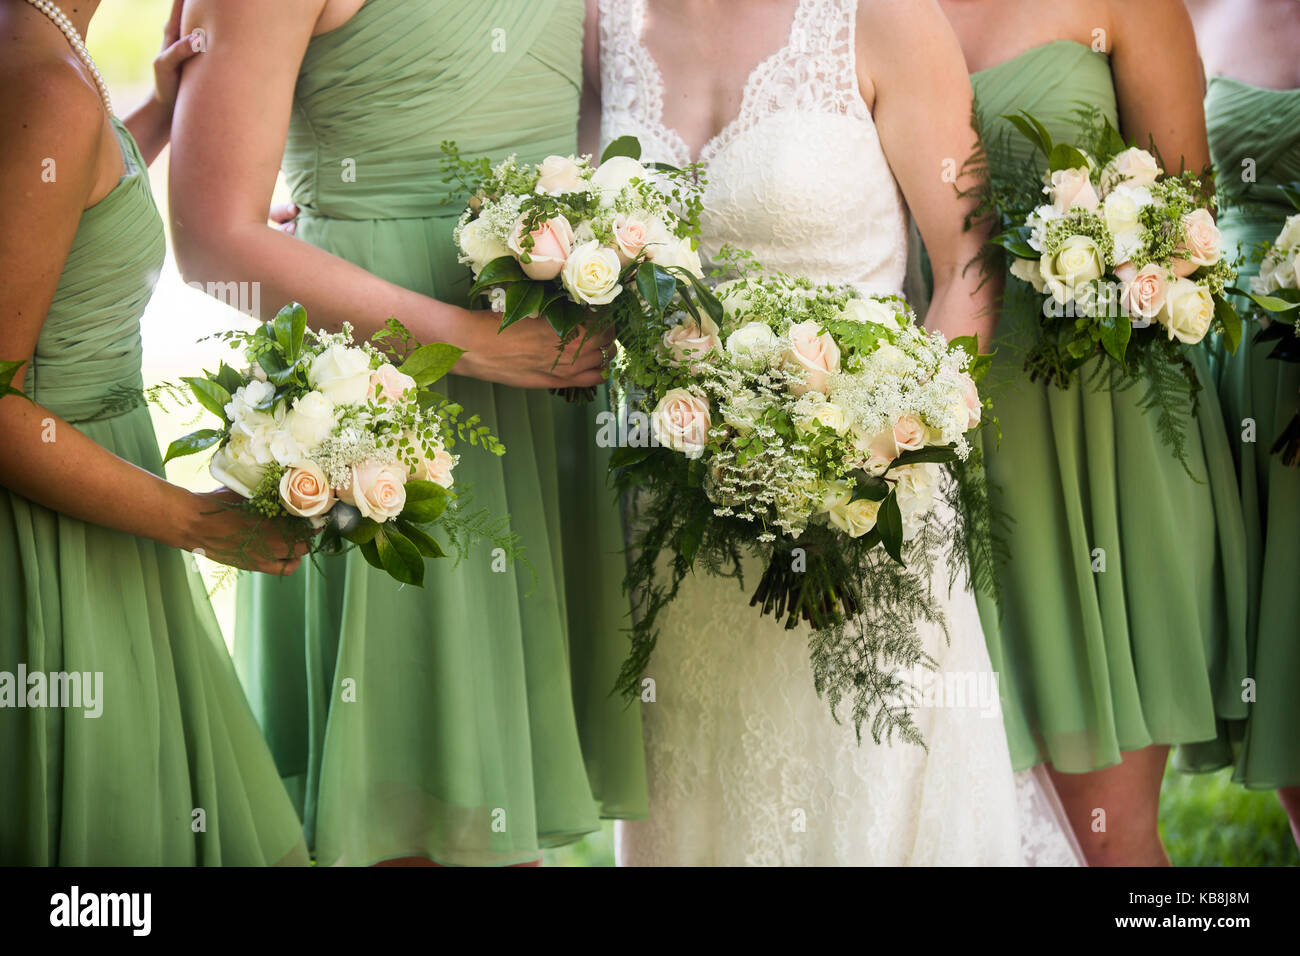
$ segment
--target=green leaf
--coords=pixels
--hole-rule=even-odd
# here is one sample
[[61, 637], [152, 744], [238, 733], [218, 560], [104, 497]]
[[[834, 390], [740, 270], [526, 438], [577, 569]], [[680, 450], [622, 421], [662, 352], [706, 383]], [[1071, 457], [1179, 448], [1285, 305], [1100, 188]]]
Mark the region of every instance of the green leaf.
[[435, 559], [447, 557], [437, 540], [415, 525], [400, 518], [397, 524], [402, 533], [414, 543], [422, 556]]
[[277, 352], [266, 352], [258, 357], [258, 363], [265, 373], [269, 382], [277, 386], [286, 386], [296, 381], [298, 370], [307, 356], [300, 356], [296, 361], [286, 364]]
[[381, 525], [372, 519], [363, 517], [343, 535], [348, 541], [358, 545], [364, 545], [373, 540], [381, 529]]
[[1291, 182], [1293, 183], [1279, 184], [1276, 187], [1286, 198], [1299, 213], [1300, 211], [1300, 182]]
[[164, 465], [173, 459], [194, 454], [207, 449], [221, 440], [226, 432], [216, 429], [201, 429], [188, 434], [171, 442], [168, 447], [163, 461]]
[[407, 356], [399, 370], [413, 378], [419, 386], [426, 387], [438, 381], [452, 370], [465, 351], [461, 348], [445, 343], [430, 343], [416, 349]]
[[892, 491], [882, 503], [878, 513], [876, 528], [880, 534], [881, 541], [887, 553], [899, 564], [903, 564], [901, 553], [903, 541], [903, 527], [901, 513], [898, 503], [896, 492]]
[[1033, 230], [1028, 227], [1022, 226], [1010, 229], [992, 238], [990, 242], [995, 245], [1001, 246], [1019, 258], [1032, 260], [1041, 258], [1041, 254], [1029, 244], [1028, 239]]
[[181, 378], [189, 386], [201, 406], [220, 417], [223, 422], [228, 422], [224, 407], [231, 399], [230, 393], [218, 383], [206, 378], [193, 377]]
[[724, 321], [724, 310], [720, 301], [700, 278], [682, 267], [671, 267], [670, 271], [685, 278], [692, 286], [699, 305], [717, 325], [721, 326]]
[[424, 560], [416, 545], [392, 525], [385, 525], [373, 541], [383, 568], [392, 577], [402, 583], [423, 586], [424, 570]]
[[953, 445], [931, 445], [919, 449], [902, 451], [890, 464], [889, 469], [906, 465], [921, 463], [946, 463], [956, 460], [957, 456]]
[[677, 287], [677, 281], [671, 272], [647, 260], [638, 267], [636, 275], [636, 284], [653, 317], [661, 319], [670, 304]]
[[222, 361], [215, 376], [208, 376], [232, 394], [240, 387], [244, 385], [244, 380], [242, 374]]
[[614, 157], [625, 156], [639, 161], [642, 151], [638, 138], [632, 135], [623, 135], [610, 142], [601, 155], [599, 162], [603, 163]]
[[23, 397], [31, 401], [30, 397], [18, 388], [14, 388], [11, 383], [18, 369], [25, 365], [27, 360], [5, 360], [0, 362], [0, 398], [9, 395], [15, 395]]
[[487, 263], [476, 278], [469, 291], [469, 296], [472, 298], [495, 285], [502, 285], [522, 281], [527, 277], [519, 263], [512, 255], [504, 255]]
[[891, 490], [891, 484], [881, 477], [867, 475], [863, 477], [859, 477], [853, 490], [852, 501], [865, 499], [872, 501], [883, 501], [889, 494]]
[[383, 563], [379, 555], [378, 548], [376, 541], [373, 538], [361, 544], [358, 549], [368, 563], [372, 566], [381, 571], [385, 570]]
[[556, 301], [546, 308], [544, 318], [561, 339], [567, 338], [591, 313], [565, 297]]
[[1078, 149], [1065, 143], [1058, 143], [1053, 147], [1049, 157], [1049, 171], [1055, 171], [1080, 168], [1089, 169], [1089, 163], [1087, 157]]
[[1277, 313], [1287, 312], [1300, 306], [1300, 293], [1295, 290], [1279, 290], [1274, 294], [1269, 295], [1252, 293], [1235, 287], [1224, 290], [1228, 293], [1247, 298], [1266, 311]]
[[1132, 334], [1132, 326], [1130, 318], [1119, 308], [1112, 307], [1103, 310], [1097, 317], [1097, 323], [1100, 333], [1101, 343], [1106, 352], [1122, 366], [1126, 366], [1126, 350]]
[[631, 467], [644, 461], [652, 455], [655, 450], [654, 446], [638, 447], [623, 446], [615, 449], [611, 454], [609, 464], [611, 470], [621, 468]]
[[293, 364], [300, 354], [306, 327], [306, 309], [300, 304], [295, 302], [282, 308], [273, 321], [273, 326], [276, 339], [280, 346], [287, 364]]
[[679, 553], [685, 559], [687, 563], [693, 565], [702, 543], [707, 522], [707, 514], [692, 519], [682, 528], [679, 539]]
[[429, 480], [416, 480], [406, 483], [406, 503], [401, 515], [406, 521], [423, 524], [434, 521], [441, 516], [454, 497], [449, 490]]
[[1215, 318], [1219, 320], [1224, 327], [1225, 345], [1229, 353], [1235, 353], [1241, 341], [1243, 332], [1242, 321], [1236, 310], [1226, 298], [1215, 297]]
[[1104, 123], [1100, 148], [1104, 156], [1113, 156], [1125, 150], [1129, 146], [1122, 136], [1108, 118], [1103, 118]]
[[1053, 148], [1052, 137], [1045, 127], [1029, 113], [1023, 110], [1016, 114], [1003, 114], [1002, 118], [1010, 122], [1018, 130], [1046, 156], [1050, 156]]
[[546, 287], [542, 282], [528, 281], [512, 284], [507, 288], [505, 298], [505, 309], [500, 325], [499, 331], [503, 331], [518, 321], [538, 314], [541, 310], [546, 294]]

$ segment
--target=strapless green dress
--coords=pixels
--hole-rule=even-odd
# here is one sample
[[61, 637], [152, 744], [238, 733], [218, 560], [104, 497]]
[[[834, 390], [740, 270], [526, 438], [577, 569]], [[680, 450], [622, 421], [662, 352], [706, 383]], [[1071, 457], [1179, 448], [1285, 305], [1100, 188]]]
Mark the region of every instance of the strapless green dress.
[[[628, 603], [620, 588], [625, 565], [620, 514], [604, 479], [608, 452], [595, 446], [597, 404], [571, 407], [543, 390], [521, 390], [452, 375], [444, 391], [491, 426], [509, 449], [502, 459], [462, 445], [455, 490], [472, 495], [472, 506], [510, 517], [528, 562], [503, 571], [484, 546], [455, 568], [450, 560], [430, 563], [424, 588], [402, 587], [354, 554], [284, 580], [251, 574], [239, 585], [235, 653], [240, 674], [305, 823], [318, 863], [363, 865], [415, 854], [446, 864], [515, 864], [599, 828], [599, 817], [638, 818], [647, 813], [639, 710], [610, 695], [626, 646]], [[284, 171], [301, 214], [296, 235], [403, 287], [456, 304], [466, 305], [470, 274], [458, 261], [451, 234], [465, 201], [439, 173], [440, 142], [453, 139], [465, 155], [533, 161], [575, 151], [584, 10], [583, 0], [369, 0], [346, 24], [311, 41], [298, 77]]]
[[[252, 865], [308, 862], [298, 821], [236, 676], [200, 577], [180, 551], [71, 518], [0, 488], [0, 751], [0, 865]], [[113, 120], [127, 171], [112, 193], [83, 214], [24, 381], [25, 393], [111, 452], [162, 477], [159, 446], [142, 395], [140, 320], [164, 260], [164, 233], [142, 157], [124, 126]], [[80, 673], [81, 707], [16, 707], [12, 693], [21, 667], [27, 674]], [[34, 703], [30, 684], [17, 690]]]
[[[1267, 358], [1271, 345], [1252, 343], [1257, 326], [1250, 326], [1236, 355], [1219, 355], [1219, 392], [1231, 449], [1236, 457], [1247, 540], [1250, 674], [1257, 681], [1247, 720], [1226, 726], [1215, 743], [1178, 748], [1174, 765], [1186, 770], [1212, 770], [1235, 763], [1234, 778], [1248, 787], [1269, 788], [1300, 785], [1300, 749], [1295, 745], [1300, 726], [1300, 701], [1294, 691], [1300, 683], [1300, 594], [1295, 577], [1300, 565], [1300, 469], [1285, 467], [1269, 448], [1300, 405], [1300, 367]], [[1259, 244], [1274, 239], [1294, 209], [1270, 186], [1300, 180], [1300, 90], [1268, 90], [1221, 76], [1209, 81], [1205, 103], [1210, 149], [1219, 174], [1220, 224], [1229, 253], [1248, 253]], [[1246, 289], [1259, 267], [1245, 257], [1240, 261], [1238, 286]], [[1249, 418], [1255, 421], [1255, 443], [1242, 441]], [[1242, 179], [1247, 169], [1253, 171], [1253, 183]]]
[[[1114, 390], [1087, 382], [1094, 360], [1067, 389], [1030, 382], [1021, 367], [1037, 325], [1042, 299], [1010, 275], [993, 346], [998, 351], [986, 388], [1001, 424], [1002, 441], [984, 440], [993, 506], [1011, 518], [1009, 561], [1000, 570], [1002, 615], [986, 594], [978, 597], [993, 666], [1001, 673], [1005, 716], [1014, 766], [1020, 770], [1047, 760], [1059, 771], [1084, 772], [1116, 764], [1125, 750], [1214, 739], [1217, 718], [1244, 717], [1239, 684], [1246, 673], [1244, 537], [1231, 456], [1214, 388], [1202, 390], [1196, 421], [1188, 429], [1189, 476], [1157, 434], [1154, 416], [1138, 407], [1140, 388]], [[1076, 109], [1095, 105], [1118, 126], [1116, 97], [1108, 58], [1077, 43], [1060, 40], [971, 77], [992, 178], [1022, 175], [1032, 147], [1000, 116], [1024, 109], [1043, 122], [1056, 140], [1071, 141]], [[1199, 373], [1208, 379], [1208, 368], [1199, 350], [1190, 351]]]

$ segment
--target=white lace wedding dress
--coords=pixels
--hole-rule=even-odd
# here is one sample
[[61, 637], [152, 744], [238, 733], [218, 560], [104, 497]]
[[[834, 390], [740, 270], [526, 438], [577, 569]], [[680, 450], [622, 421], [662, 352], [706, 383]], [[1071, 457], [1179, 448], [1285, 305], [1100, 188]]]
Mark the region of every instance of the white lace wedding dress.
[[[642, 704], [651, 798], [649, 820], [618, 824], [617, 855], [621, 865], [844, 864], [1072, 865], [1078, 853], [1058, 822], [1060, 809], [1044, 776], [1013, 774], [997, 702], [988, 714], [972, 708], [920, 708], [915, 717], [928, 746], [857, 744], [852, 727], [835, 723], [813, 687], [805, 638], [747, 605], [762, 570], [750, 562], [744, 591], [734, 580], [698, 575], [684, 581], [679, 597], [661, 616], [659, 642], [648, 671], [656, 686], [656, 702]], [[763, 266], [883, 293], [900, 292], [907, 259], [905, 208], [855, 77], [855, 0], [799, 0], [789, 43], [753, 70], [738, 117], [705, 146], [699, 159], [707, 166], [702, 250], [707, 258], [726, 242], [751, 250]], [[692, 160], [684, 140], [662, 123], [663, 80], [643, 41], [644, 0], [600, 0], [602, 141], [629, 134], [639, 137], [645, 158], [684, 166]], [[987, 679], [991, 668], [973, 598], [962, 584], [945, 604], [951, 643], [934, 627], [924, 632], [925, 645], [946, 674]], [[948, 570], [939, 567], [934, 581], [947, 582]]]

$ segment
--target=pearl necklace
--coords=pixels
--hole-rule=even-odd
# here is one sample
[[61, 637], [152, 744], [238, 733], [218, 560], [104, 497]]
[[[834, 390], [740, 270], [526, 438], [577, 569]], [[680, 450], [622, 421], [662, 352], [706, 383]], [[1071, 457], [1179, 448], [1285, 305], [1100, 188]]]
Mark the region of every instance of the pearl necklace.
[[109, 91], [101, 74], [78, 31], [61, 9], [53, 0], [27, 0], [30, 4], [48, 17], [60, 30], [65, 36], [76, 54], [88, 70], [94, 80], [109, 115], [113, 116], [113, 111]]

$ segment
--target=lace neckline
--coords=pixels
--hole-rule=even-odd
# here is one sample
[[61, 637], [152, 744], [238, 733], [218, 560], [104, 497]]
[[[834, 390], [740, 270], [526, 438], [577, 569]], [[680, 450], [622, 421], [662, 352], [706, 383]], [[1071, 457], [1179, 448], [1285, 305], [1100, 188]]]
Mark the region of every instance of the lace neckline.
[[813, 0], [797, 0], [787, 38], [781, 46], [763, 59], [751, 70], [744, 85], [736, 115], [702, 145], [697, 158], [692, 158], [692, 149], [676, 129], [668, 126], [664, 120], [664, 105], [665, 81], [661, 67], [645, 43], [646, 0], [636, 0], [633, 12], [633, 39], [638, 52], [643, 58], [652, 79], [646, 121], [654, 125], [664, 141], [671, 145], [676, 154], [674, 158], [681, 165], [697, 162], [704, 165], [738, 134], [746, 117], [753, 111], [756, 92], [768, 73], [783, 59], [793, 52], [795, 37], [809, 35], [806, 23]]

